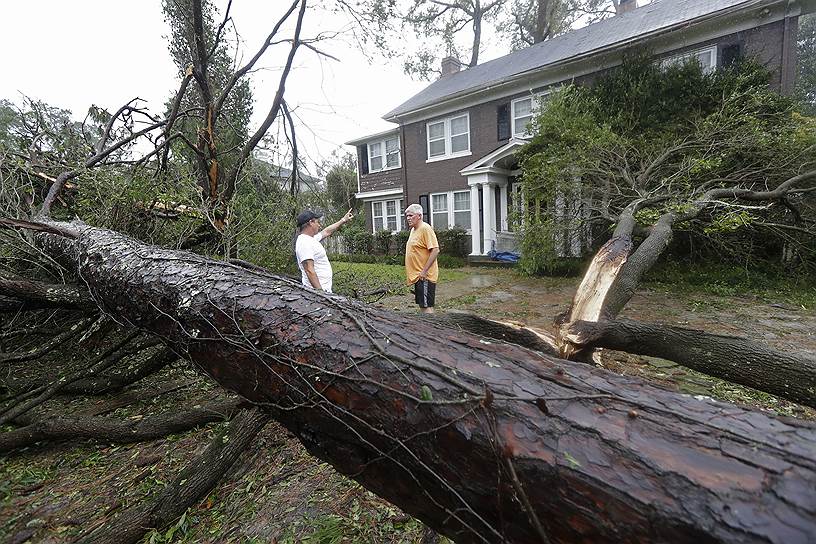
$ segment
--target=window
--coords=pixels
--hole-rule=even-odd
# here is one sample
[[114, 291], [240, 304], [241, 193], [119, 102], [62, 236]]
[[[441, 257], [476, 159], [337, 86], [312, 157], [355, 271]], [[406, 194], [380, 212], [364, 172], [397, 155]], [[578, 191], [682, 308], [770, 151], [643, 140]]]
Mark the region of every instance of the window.
[[373, 231], [376, 232], [384, 230], [395, 232], [404, 228], [401, 210], [402, 206], [402, 199], [391, 199], [393, 200], [376, 201], [372, 202], [372, 213]]
[[547, 91], [543, 93], [517, 99], [511, 102], [511, 115], [512, 137], [518, 137], [525, 138], [529, 137], [528, 126], [532, 121], [534, 116], [538, 113], [542, 102], [551, 91]]
[[431, 201], [432, 217], [431, 221], [434, 228], [438, 230], [444, 230], [448, 228], [448, 195], [447, 193], [431, 195]]
[[378, 171], [383, 169], [382, 143], [377, 143], [369, 144], [369, 163], [370, 171]]
[[460, 227], [466, 230], [471, 229], [471, 209], [470, 190], [466, 191], [461, 191], [433, 194], [431, 196], [431, 223], [435, 230], [445, 230], [454, 226]]
[[469, 121], [469, 115], [465, 114], [426, 124], [427, 128], [428, 161], [437, 160], [470, 154]]
[[532, 121], [533, 115], [533, 96], [515, 100], [511, 103], [512, 111], [512, 130], [513, 136], [525, 136], [527, 133], [527, 125]]
[[717, 47], [713, 46], [708, 48], [685, 52], [681, 54], [666, 58], [661, 61], [661, 66], [666, 67], [687, 62], [693, 59], [699, 63], [703, 69], [703, 73], [708, 73], [714, 70], [717, 65]]
[[400, 149], [398, 136], [377, 142], [372, 142], [368, 144], [369, 165], [369, 172], [374, 172], [396, 168], [400, 168]]

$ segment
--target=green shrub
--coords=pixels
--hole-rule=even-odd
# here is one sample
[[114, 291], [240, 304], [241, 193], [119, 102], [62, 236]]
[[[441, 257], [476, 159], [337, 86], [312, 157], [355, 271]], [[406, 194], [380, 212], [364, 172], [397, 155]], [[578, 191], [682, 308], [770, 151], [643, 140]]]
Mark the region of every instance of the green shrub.
[[466, 230], [460, 227], [453, 227], [453, 228], [436, 232], [440, 247], [440, 252], [443, 254], [463, 258], [467, 256], [468, 252], [468, 246], [467, 242], [468, 236]]
[[388, 255], [391, 246], [392, 234], [389, 230], [382, 230], [377, 232], [374, 236], [374, 242], [377, 252], [384, 255]]
[[408, 239], [410, 235], [410, 230], [402, 230], [393, 235], [393, 239], [394, 253], [397, 255], [404, 255]]
[[374, 246], [374, 235], [369, 232], [361, 230], [349, 230], [344, 234], [349, 252], [354, 253], [371, 254]]

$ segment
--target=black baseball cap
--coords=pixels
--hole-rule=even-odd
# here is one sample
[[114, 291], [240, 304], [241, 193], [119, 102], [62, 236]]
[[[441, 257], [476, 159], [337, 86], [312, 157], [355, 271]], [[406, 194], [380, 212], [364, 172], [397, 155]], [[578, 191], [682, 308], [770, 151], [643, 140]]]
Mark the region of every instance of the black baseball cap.
[[302, 227], [310, 221], [314, 219], [318, 219], [322, 217], [322, 214], [316, 212], [311, 210], [305, 210], [298, 215], [296, 220], [298, 229]]

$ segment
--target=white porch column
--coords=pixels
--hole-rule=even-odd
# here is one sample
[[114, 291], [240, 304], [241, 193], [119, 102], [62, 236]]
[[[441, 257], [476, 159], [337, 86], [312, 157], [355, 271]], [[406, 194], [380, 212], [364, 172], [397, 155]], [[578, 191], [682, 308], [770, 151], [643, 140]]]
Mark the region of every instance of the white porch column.
[[487, 254], [495, 246], [496, 236], [495, 205], [495, 185], [488, 183], [483, 183], [483, 203], [484, 247], [483, 254]]
[[480, 221], [479, 217], [478, 196], [478, 184], [470, 185], [470, 206], [471, 236], [472, 250], [470, 255], [481, 255], [479, 229]]
[[509, 230], [508, 219], [508, 187], [507, 182], [499, 187], [500, 193], [500, 208], [499, 212], [501, 221], [500, 222], [500, 230], [503, 232], [507, 232]]

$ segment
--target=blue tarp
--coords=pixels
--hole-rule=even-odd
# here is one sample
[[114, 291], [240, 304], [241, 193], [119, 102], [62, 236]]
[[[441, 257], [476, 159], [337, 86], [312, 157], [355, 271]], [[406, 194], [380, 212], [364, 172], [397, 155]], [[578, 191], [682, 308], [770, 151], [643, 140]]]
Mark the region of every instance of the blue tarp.
[[506, 251], [500, 252], [494, 250], [488, 251], [488, 256], [493, 260], [505, 262], [516, 263], [519, 261], [520, 256], [518, 253]]

